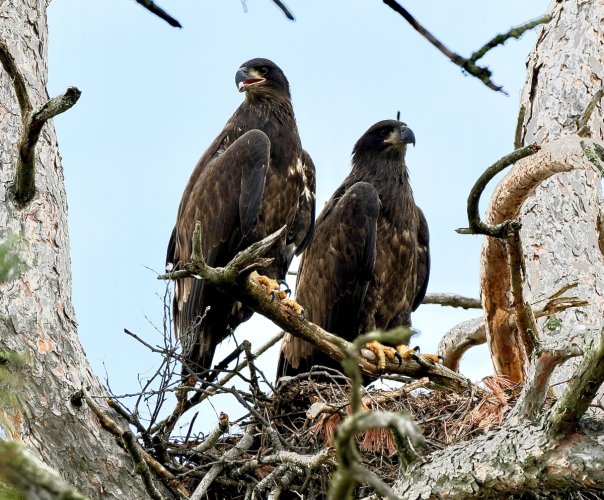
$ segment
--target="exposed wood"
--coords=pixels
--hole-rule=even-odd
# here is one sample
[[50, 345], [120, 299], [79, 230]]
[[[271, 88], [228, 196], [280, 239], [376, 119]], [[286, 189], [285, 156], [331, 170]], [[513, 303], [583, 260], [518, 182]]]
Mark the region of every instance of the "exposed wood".
[[[522, 343], [510, 319], [514, 311], [514, 306], [510, 294], [511, 285], [505, 245], [495, 238], [486, 238], [481, 254], [481, 295], [486, 316], [488, 340], [497, 374], [506, 376], [515, 382], [525, 381], [525, 370], [528, 360], [522, 348]], [[584, 152], [586, 145], [594, 150], [597, 143], [590, 139], [582, 139], [574, 135], [547, 143], [542, 147], [541, 151], [518, 162], [510, 173], [497, 187], [491, 199], [487, 213], [487, 224], [500, 224], [507, 220], [519, 218], [521, 206], [541, 183], [557, 173], [570, 171], [574, 169], [582, 169], [593, 173], [597, 169]], [[550, 295], [561, 286], [561, 280], [549, 282], [549, 289], [544, 281], [540, 283], [539, 298]], [[526, 302], [533, 302], [538, 298], [533, 295]], [[523, 239], [530, 236], [523, 230], [522, 235]]]

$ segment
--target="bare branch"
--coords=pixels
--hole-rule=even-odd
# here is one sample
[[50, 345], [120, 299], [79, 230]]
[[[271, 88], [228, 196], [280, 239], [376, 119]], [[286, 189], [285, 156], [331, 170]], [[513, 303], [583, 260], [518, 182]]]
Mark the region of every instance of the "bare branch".
[[501, 86], [497, 85], [491, 80], [492, 72], [488, 67], [476, 65], [476, 61], [481, 58], [490, 50], [495, 47], [504, 43], [511, 38], [519, 38], [527, 31], [539, 25], [544, 24], [550, 21], [551, 17], [547, 15], [535, 20], [511, 29], [507, 33], [497, 35], [477, 51], [469, 58], [465, 58], [449, 49], [428, 31], [402, 6], [394, 0], [382, 0], [385, 4], [398, 13], [419, 33], [442, 53], [452, 62], [461, 68], [469, 74], [477, 78], [490, 88], [508, 95]]
[[439, 342], [437, 350], [437, 354], [442, 356], [444, 365], [448, 368], [454, 371], [458, 372], [460, 361], [465, 352], [474, 346], [486, 343], [486, 327], [483, 317], [465, 321], [455, 326], [446, 333]]
[[248, 425], [245, 433], [239, 441], [236, 446], [227, 451], [219, 462], [213, 465], [210, 470], [206, 473], [190, 498], [190, 500], [201, 500], [206, 494], [212, 483], [224, 468], [224, 464], [237, 458], [252, 446], [254, 434], [255, 434], [254, 425]]
[[[173, 279], [194, 276], [199, 276], [222, 292], [231, 296], [256, 312], [262, 314], [284, 330], [311, 343], [338, 361], [345, 359], [342, 349], [348, 349], [351, 344], [308, 321], [287, 305], [266, 292], [264, 286], [259, 282], [257, 273], [246, 274], [258, 263], [259, 258], [280, 236], [280, 230], [241, 252], [228, 264], [223, 268], [212, 268], [206, 265], [185, 264], [185, 269], [160, 276], [157, 279]], [[393, 361], [387, 361], [385, 372], [402, 374], [416, 377], [428, 376], [433, 383], [457, 392], [464, 392], [467, 388], [467, 380], [437, 363], [431, 363], [419, 356], [412, 359], [405, 359], [399, 364]], [[382, 375], [377, 368], [375, 354], [364, 348], [358, 362], [363, 373], [375, 376]]]
[[[510, 296], [511, 282], [506, 248], [500, 241], [493, 238], [487, 238], [484, 243], [481, 259], [481, 294], [490, 333], [489, 344], [497, 374], [507, 377], [515, 383], [522, 383], [525, 379], [525, 369], [529, 359], [523, 351], [516, 332], [515, 323], [511, 321], [515, 309]], [[595, 170], [595, 166], [585, 151], [595, 149], [596, 143], [590, 139], [582, 139], [576, 136], [566, 136], [543, 145], [539, 152], [516, 163], [513, 169], [499, 184], [495, 190], [488, 207], [486, 221], [491, 226], [499, 227], [518, 217], [521, 206], [531, 193], [544, 181], [555, 174], [576, 169]]]
[[43, 126], [51, 118], [70, 109], [79, 99], [81, 91], [74, 87], [69, 87], [64, 94], [53, 98], [46, 103], [38, 110], [34, 112], [27, 117], [21, 137], [19, 141], [19, 155], [17, 163], [16, 174], [13, 186], [13, 193], [16, 200], [19, 204], [26, 204], [35, 196], [35, 148]]
[[469, 228], [462, 228], [455, 230], [461, 234], [482, 234], [495, 237], [502, 237], [507, 234], [511, 221], [506, 220], [499, 224], [494, 225], [485, 223], [480, 219], [479, 204], [480, 198], [484, 190], [490, 181], [499, 173], [509, 166], [521, 159], [534, 154], [541, 149], [535, 143], [517, 150], [503, 157], [488, 168], [479, 178], [471, 189], [467, 202], [467, 211]]
[[428, 293], [424, 298], [422, 304], [432, 304], [467, 309], [481, 309], [482, 305], [479, 299], [467, 297], [450, 293]]
[[584, 358], [573, 374], [565, 391], [554, 407], [548, 420], [549, 426], [548, 430], [549, 434], [556, 437], [569, 435], [576, 429], [580, 419], [587, 410], [604, 380], [604, 327], [591, 344], [584, 347]]
[[160, 7], [152, 0], [134, 0], [139, 4], [152, 13], [163, 20], [167, 22], [170, 26], [178, 28], [182, 28], [182, 26], [179, 22]]
[[64, 94], [51, 99], [33, 113], [33, 106], [29, 97], [25, 80], [20, 72], [14, 59], [8, 48], [2, 40], [0, 40], [0, 62], [12, 81], [20, 108], [23, 130], [18, 143], [18, 156], [15, 177], [12, 188], [13, 195], [18, 204], [27, 204], [35, 196], [35, 148], [44, 124], [53, 117], [70, 109], [79, 99], [81, 93], [76, 87], [69, 87]]
[[[118, 438], [123, 438], [124, 430], [112, 419], [105, 413], [88, 392], [87, 388], [83, 388], [71, 397], [73, 405], [78, 401], [84, 400], [92, 411], [97, 417], [102, 427], [113, 435]], [[181, 498], [186, 499], [189, 497], [189, 493], [185, 487], [180, 483], [172, 473], [145, 451], [141, 449], [141, 455], [147, 466], [160, 478], [168, 480], [168, 482], [180, 496]]]
[[478, 50], [472, 54], [472, 55], [468, 60], [473, 63], [482, 58], [490, 50], [500, 45], [502, 45], [511, 38], [519, 39], [526, 32], [540, 25], [549, 23], [552, 19], [550, 15], [545, 15], [540, 18], [528, 22], [522, 25], [512, 28], [507, 32], [503, 34], [499, 34], [494, 37]]
[[210, 432], [203, 442], [195, 447], [194, 450], [199, 453], [203, 453], [210, 449], [217, 443], [220, 436], [228, 432], [229, 432], [229, 418], [227, 414], [221, 411], [219, 418], [219, 422], [212, 432]]

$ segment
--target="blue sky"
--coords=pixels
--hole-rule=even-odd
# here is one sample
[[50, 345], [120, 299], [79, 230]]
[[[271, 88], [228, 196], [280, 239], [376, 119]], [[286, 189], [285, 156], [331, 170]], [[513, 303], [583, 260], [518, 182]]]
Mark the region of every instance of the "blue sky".
[[[54, 0], [49, 6], [49, 94], [56, 95], [72, 84], [84, 92], [76, 107], [55, 120], [66, 179], [73, 272], [73, 295], [82, 343], [97, 374], [104, 376], [105, 368], [115, 392], [131, 392], [138, 387], [137, 374], [151, 374], [160, 361], [123, 333], [125, 327], [158, 344], [164, 286], [154, 279], [163, 269], [165, 250], [185, 184], [197, 160], [244, 97], [235, 88], [234, 75], [241, 63], [256, 56], [273, 59], [289, 78], [301, 139], [317, 166], [318, 211], [347, 174], [353, 144], [366, 129], [378, 120], [395, 117], [397, 111], [414, 132], [418, 143], [406, 156], [415, 197], [427, 216], [431, 233], [432, 273], [428, 292], [454, 292], [478, 297], [480, 237], [457, 235], [453, 229], [466, 225], [466, 197], [473, 183], [486, 167], [512, 150], [520, 91], [525, 79], [525, 60], [537, 37], [534, 32], [494, 50], [484, 60], [511, 96], [493, 92], [459, 70], [379, 0], [288, 0], [297, 22], [289, 22], [269, 0], [248, 0], [246, 14], [239, 0], [164, 1], [159, 4], [183, 23], [183, 30], [173, 29], [131, 0]], [[446, 2], [410, 0], [401, 3], [451, 49], [467, 56], [494, 35], [543, 14], [549, 4], [545, 0], [471, 1]], [[432, 351], [447, 328], [478, 314], [422, 305], [412, 319], [423, 334], [414, 340], [426, 352]], [[237, 330], [238, 340], [249, 339], [256, 348], [278, 330], [266, 320], [255, 317]], [[463, 373], [475, 380], [492, 371], [485, 347], [470, 352], [462, 363]], [[277, 353], [273, 349], [260, 362], [270, 379], [274, 376]], [[222, 353], [233, 349], [233, 342], [225, 342]]]

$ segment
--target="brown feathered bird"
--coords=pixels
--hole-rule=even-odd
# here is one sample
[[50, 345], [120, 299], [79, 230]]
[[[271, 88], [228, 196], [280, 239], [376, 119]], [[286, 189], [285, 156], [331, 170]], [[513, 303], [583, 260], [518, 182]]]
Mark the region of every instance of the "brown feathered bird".
[[[314, 166], [310, 157], [302, 148], [293, 111], [288, 80], [277, 65], [266, 59], [251, 59], [238, 68], [235, 79], [238, 90], [245, 93], [245, 99], [198, 162], [183, 193], [167, 253], [167, 267], [171, 269], [190, 261], [192, 248], [191, 242], [196, 221], [201, 221], [201, 247], [206, 263], [213, 267], [226, 265], [237, 253], [286, 225], [287, 233], [265, 256], [275, 260], [263, 271], [271, 279], [284, 280], [291, 259], [306, 247], [314, 226]], [[188, 278], [176, 280], [173, 306], [174, 326], [182, 345], [184, 375], [193, 374], [202, 375], [210, 367], [216, 346], [235, 328], [253, 314], [249, 309], [200, 280]]]
[[[399, 326], [411, 326], [411, 314], [423, 300], [427, 287], [430, 267], [428, 226], [425, 217], [414, 200], [405, 159], [407, 145], [415, 142], [414, 134], [404, 123], [394, 120], [385, 120], [377, 123], [367, 130], [354, 146], [352, 157], [352, 171], [332, 196], [317, 219], [314, 236], [301, 261], [298, 276], [296, 300], [305, 308], [308, 319], [326, 330], [351, 341], [360, 334], [376, 329], [386, 330]], [[277, 376], [289, 376], [308, 371], [316, 364], [340, 369], [340, 364], [308, 343], [287, 333], [282, 344]], [[409, 349], [400, 348], [401, 355]]]

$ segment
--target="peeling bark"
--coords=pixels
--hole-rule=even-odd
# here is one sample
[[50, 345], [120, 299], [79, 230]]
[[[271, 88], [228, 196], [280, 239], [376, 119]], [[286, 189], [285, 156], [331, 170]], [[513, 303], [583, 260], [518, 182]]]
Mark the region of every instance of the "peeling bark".
[[[23, 361], [19, 374], [20, 386], [15, 388], [17, 405], [1, 408], [13, 425], [5, 431], [14, 439], [19, 439], [47, 464], [60, 472], [65, 480], [90, 497], [137, 499], [146, 497], [142, 483], [131, 475], [132, 463], [127, 453], [120, 449], [113, 438], [103, 430], [87, 408], [77, 408], [71, 405], [69, 397], [83, 385], [96, 395], [106, 395], [100, 382], [92, 372], [79, 342], [71, 297], [71, 278], [66, 200], [63, 175], [54, 128], [51, 121], [43, 126], [36, 150], [36, 197], [22, 208], [15, 205], [10, 196], [10, 187], [15, 175], [17, 160], [17, 145], [22, 129], [21, 116], [12, 81], [0, 67], [0, 112], [0, 144], [0, 239], [16, 232], [23, 237], [22, 255], [27, 258], [28, 269], [17, 278], [0, 286], [0, 351], [17, 353]], [[0, 4], [0, 36], [11, 52], [24, 79], [34, 110], [47, 101], [47, 33], [45, 0], [6, 0]]]

